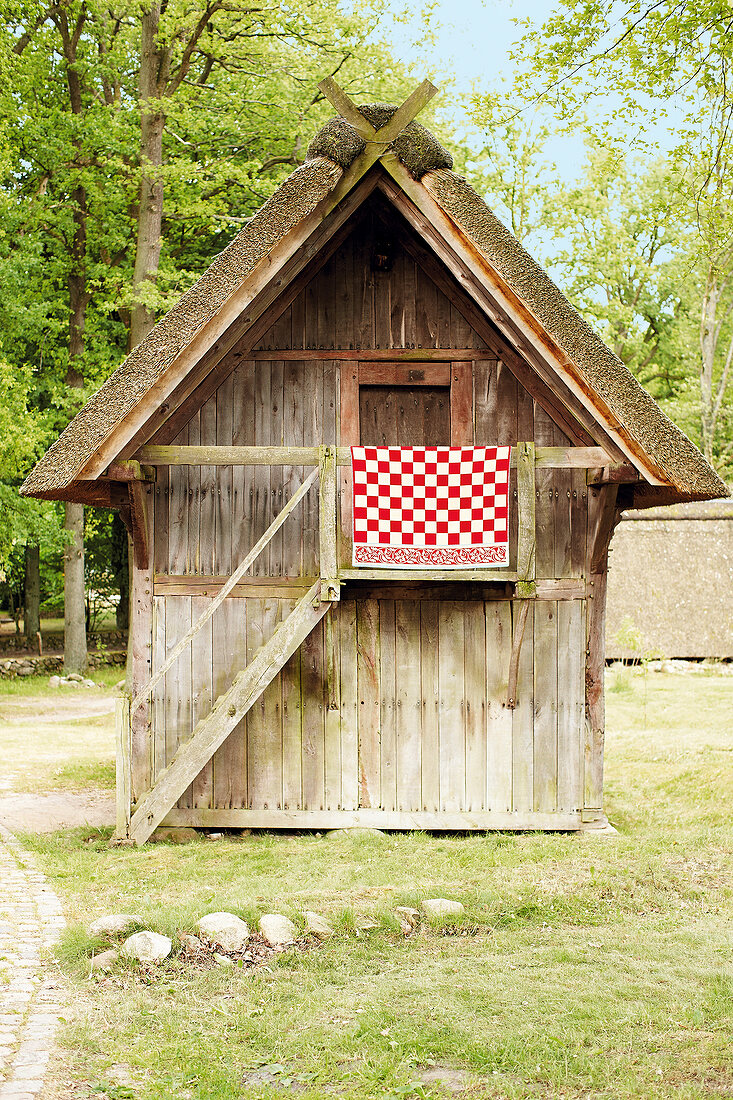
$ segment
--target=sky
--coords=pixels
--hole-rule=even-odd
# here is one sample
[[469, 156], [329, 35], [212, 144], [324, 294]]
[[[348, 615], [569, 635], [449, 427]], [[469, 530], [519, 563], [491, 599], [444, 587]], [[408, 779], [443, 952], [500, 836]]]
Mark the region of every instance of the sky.
[[[427, 76], [444, 92], [438, 107], [450, 116], [452, 133], [471, 148], [481, 148], [481, 136], [471, 125], [469, 118], [469, 98], [474, 87], [486, 92], [501, 87], [503, 78], [511, 75], [510, 49], [524, 33], [515, 21], [528, 19], [540, 26], [557, 6], [557, 0], [422, 0], [403, 23], [405, 0], [390, 0], [392, 10], [398, 17], [392, 22], [381, 20], [378, 35], [388, 43], [394, 56], [412, 66], [416, 82]], [[554, 139], [547, 150], [548, 159], [562, 166], [561, 175], [569, 181], [577, 179], [581, 172], [585, 154], [582, 138], [567, 136]], [[429, 22], [435, 41], [426, 45], [423, 40], [426, 3], [429, 7]]]
[[[422, 32], [423, 8], [416, 8], [412, 21], [406, 25], [394, 23], [390, 29], [383, 23], [379, 30], [392, 43], [395, 53], [405, 61], [423, 63], [426, 76], [434, 75], [439, 79], [442, 70], [449, 70], [456, 82], [458, 90], [467, 94], [473, 81], [492, 82], [506, 68], [508, 53], [512, 45], [521, 35], [521, 29], [515, 26], [514, 20], [528, 18], [537, 23], [544, 22], [555, 6], [554, 0], [436, 0], [431, 6], [430, 20], [436, 37], [436, 44], [426, 52], [418, 43]], [[394, 11], [402, 10], [399, 0], [394, 1]]]

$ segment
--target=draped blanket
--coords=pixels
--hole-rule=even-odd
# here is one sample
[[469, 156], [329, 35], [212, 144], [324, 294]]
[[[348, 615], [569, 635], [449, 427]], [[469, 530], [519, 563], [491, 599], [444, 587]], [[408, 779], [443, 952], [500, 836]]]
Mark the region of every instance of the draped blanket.
[[353, 483], [353, 565], [411, 569], [497, 567], [508, 566], [508, 490], [511, 447], [420, 447], [412, 448], [356, 446], [351, 448]]

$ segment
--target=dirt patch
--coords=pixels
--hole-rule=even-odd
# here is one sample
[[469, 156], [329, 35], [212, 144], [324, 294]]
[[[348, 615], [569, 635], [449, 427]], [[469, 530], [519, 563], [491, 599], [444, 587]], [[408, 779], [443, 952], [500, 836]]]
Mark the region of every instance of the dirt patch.
[[[45, 833], [67, 828], [80, 827], [95, 828], [114, 825], [115, 819], [114, 792], [96, 786], [77, 790], [41, 790], [30, 793], [22, 789], [27, 785], [43, 787], [43, 783], [25, 783], [34, 765], [41, 761], [46, 765], [63, 766], [69, 762], [67, 751], [56, 743], [52, 726], [79, 722], [79, 738], [84, 738], [84, 720], [99, 721], [114, 713], [115, 697], [108, 689], [80, 688], [30, 696], [4, 697], [0, 703], [0, 823], [13, 832]], [[15, 754], [2, 753], [3, 732], [6, 732], [5, 747], [15, 744]], [[28, 756], [18, 751], [17, 746], [26, 744], [28, 738]]]
[[0, 795], [0, 824], [14, 832], [44, 833], [53, 832], [60, 829], [87, 826], [95, 828], [115, 825], [115, 799], [113, 794], [91, 790], [82, 792], [54, 793], [14, 793]]
[[61, 689], [53, 696], [25, 696], [6, 698], [0, 702], [0, 721], [26, 723], [32, 718], [35, 722], [45, 724], [95, 717], [114, 713], [115, 701], [109, 694], [94, 694], [100, 689], [84, 688], [76, 689]]

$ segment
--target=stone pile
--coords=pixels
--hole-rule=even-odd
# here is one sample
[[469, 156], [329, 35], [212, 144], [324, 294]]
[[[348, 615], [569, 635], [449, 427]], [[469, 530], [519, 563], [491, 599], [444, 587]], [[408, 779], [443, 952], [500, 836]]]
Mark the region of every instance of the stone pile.
[[[291, 946], [308, 946], [308, 938], [323, 940], [334, 936], [334, 929], [322, 915], [306, 910], [303, 914], [304, 932], [300, 932], [294, 923], [285, 915], [277, 913], [264, 914], [259, 918], [257, 934], [253, 934], [245, 921], [231, 912], [218, 912], [205, 915], [196, 923], [197, 934], [179, 932], [179, 938], [184, 954], [201, 959], [208, 957], [220, 965], [231, 965], [234, 960], [252, 966]], [[173, 941], [168, 937], [143, 928], [143, 919], [133, 914], [111, 914], [95, 920], [89, 928], [90, 934], [113, 942], [123, 940], [118, 948], [111, 947], [93, 956], [90, 969], [104, 972], [110, 970], [120, 958], [134, 960], [149, 965], [164, 961], [173, 952]], [[422, 911], [400, 905], [393, 910], [404, 936], [409, 936], [420, 927], [421, 922], [439, 923], [446, 919], [460, 916], [466, 911], [460, 902], [442, 898], [423, 900]], [[378, 929], [378, 924], [367, 919], [356, 922], [357, 932]]]

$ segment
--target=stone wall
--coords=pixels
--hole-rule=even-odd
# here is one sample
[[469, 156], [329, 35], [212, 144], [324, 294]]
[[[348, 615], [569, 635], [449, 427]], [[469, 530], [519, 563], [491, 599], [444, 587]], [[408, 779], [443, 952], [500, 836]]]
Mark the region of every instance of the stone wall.
[[[63, 656], [25, 656], [0, 660], [0, 678], [11, 678], [39, 675], [63, 674]], [[126, 661], [126, 651], [114, 651], [99, 654], [90, 653], [88, 657], [88, 666], [90, 670], [106, 666], [124, 666]]]

